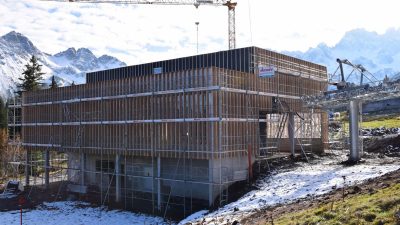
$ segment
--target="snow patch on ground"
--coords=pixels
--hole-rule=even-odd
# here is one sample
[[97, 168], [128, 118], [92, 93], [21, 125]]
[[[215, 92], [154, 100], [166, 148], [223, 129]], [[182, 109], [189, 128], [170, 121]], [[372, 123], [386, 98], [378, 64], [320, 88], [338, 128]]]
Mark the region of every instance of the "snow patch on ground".
[[[78, 202], [66, 202], [45, 203], [34, 210], [24, 211], [23, 216], [23, 223], [31, 225], [41, 225], [45, 224], [50, 225], [95, 225], [124, 224], [136, 225], [155, 224], [161, 225], [162, 224], [170, 224], [161, 218], [157, 217], [123, 211], [111, 210], [113, 211], [107, 211], [103, 208], [92, 208], [88, 203]], [[20, 218], [20, 211], [10, 211], [8, 212], [0, 212], [0, 224], [19, 224]]]
[[208, 224], [225, 224], [249, 215], [260, 209], [282, 203], [289, 203], [295, 200], [307, 197], [318, 196], [329, 192], [336, 188], [340, 188], [344, 185], [353, 185], [371, 178], [378, 177], [392, 171], [400, 169], [400, 165], [398, 161], [387, 164], [382, 164], [377, 158], [367, 160], [367, 162], [352, 166], [346, 166], [339, 164], [337, 159], [323, 160], [319, 160], [313, 164], [309, 164], [301, 163], [299, 167], [292, 168], [285, 171], [277, 171], [272, 175], [259, 180], [257, 184], [258, 189], [245, 194], [242, 198], [223, 207], [216, 211], [206, 214], [202, 211], [194, 214], [183, 220], [178, 224], [185, 224], [191, 222], [204, 221]]
[[[257, 189], [246, 194], [240, 199], [225, 206], [214, 212], [210, 212], [203, 210], [195, 213], [180, 222], [179, 225], [195, 222], [202, 222], [202, 224], [227, 224], [252, 214], [258, 210], [266, 207], [284, 203], [289, 203], [303, 198], [312, 197], [317, 197], [331, 191], [336, 188], [340, 188], [344, 185], [353, 185], [364, 181], [368, 179], [378, 177], [392, 171], [400, 169], [400, 161], [397, 159], [387, 159], [371, 158], [360, 164], [352, 166], [345, 166], [338, 163], [341, 160], [333, 158], [322, 158], [309, 163], [298, 163], [296, 167], [283, 170], [278, 170], [269, 176], [259, 179], [256, 184]], [[136, 224], [173, 224], [159, 217], [116, 210], [109, 211], [105, 208], [95, 208], [86, 203], [78, 202], [56, 202], [52, 203], [45, 203], [35, 209], [29, 211], [25, 211], [23, 217], [26, 224], [35, 225], [49, 224], [50, 225], [66, 225], [72, 224], [81, 225]], [[19, 224], [19, 211], [10, 211], [8, 212], [0, 212], [0, 218], [1, 224]]]

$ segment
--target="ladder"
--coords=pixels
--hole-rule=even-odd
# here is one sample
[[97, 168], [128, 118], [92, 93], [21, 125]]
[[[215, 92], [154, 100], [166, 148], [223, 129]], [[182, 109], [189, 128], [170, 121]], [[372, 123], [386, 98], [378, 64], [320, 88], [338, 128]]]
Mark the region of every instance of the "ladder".
[[267, 151], [270, 150], [269, 152], [272, 154], [274, 154], [278, 153], [280, 148], [282, 136], [284, 132], [288, 118], [288, 114], [286, 113], [282, 113], [279, 118], [278, 127], [277, 126], [275, 137], [268, 143], [267, 144]]
[[[290, 109], [287, 105], [286, 103], [282, 103], [279, 98], [276, 98], [276, 103], [277, 103], [276, 107], [278, 112], [279, 117], [278, 118], [274, 120], [275, 119], [266, 120], [273, 123], [278, 123], [278, 125], [275, 130], [274, 128], [274, 133], [270, 139], [271, 140], [267, 141], [260, 140], [259, 153], [259, 158], [261, 159], [265, 159], [270, 158], [279, 153], [280, 146], [281, 144], [281, 140], [286, 127], [286, 125], [288, 121]], [[263, 138], [268, 139], [268, 136]], [[262, 138], [261, 136], [260, 139]]]
[[228, 190], [229, 186], [228, 183], [227, 168], [224, 167], [223, 169], [222, 167], [220, 172], [222, 173], [221, 176], [220, 193], [220, 206], [222, 206], [228, 203], [228, 194], [229, 194]]
[[228, 203], [228, 186], [227, 188], [225, 184], [221, 186], [220, 201], [220, 206], [222, 206]]
[[66, 104], [63, 104], [63, 112], [64, 114], [65, 122], [69, 122], [71, 118], [71, 114], [69, 108]]
[[302, 154], [308, 163], [309, 160], [307, 156], [307, 154], [311, 154], [312, 152], [312, 139], [314, 131], [313, 128], [314, 128], [313, 115], [313, 111], [312, 111], [308, 113], [308, 116], [304, 116], [304, 114], [302, 118], [299, 114], [297, 114], [300, 118], [300, 126], [295, 130], [295, 134], [297, 142], [296, 146], [299, 146]]
[[82, 139], [83, 134], [83, 130], [82, 125], [79, 125], [78, 131], [76, 139], [74, 146], [75, 147], [80, 147]]

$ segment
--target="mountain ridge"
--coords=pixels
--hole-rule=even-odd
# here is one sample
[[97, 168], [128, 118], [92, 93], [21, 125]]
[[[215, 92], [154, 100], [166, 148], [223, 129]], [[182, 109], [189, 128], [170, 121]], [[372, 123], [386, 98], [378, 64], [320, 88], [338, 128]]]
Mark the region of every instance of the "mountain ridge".
[[396, 77], [400, 71], [400, 28], [398, 29], [391, 28], [381, 35], [376, 32], [371, 32], [364, 29], [356, 29], [346, 32], [345, 34], [338, 43], [331, 47], [322, 42], [315, 47], [311, 48], [304, 52], [296, 51], [283, 51], [282, 53], [305, 60], [324, 65], [327, 67], [328, 73], [334, 73], [338, 65], [336, 62], [336, 58], [347, 59], [354, 64], [361, 64], [370, 72], [376, 76], [378, 80], [382, 80], [386, 74], [390, 77]]
[[44, 79], [44, 83], [49, 84], [52, 76], [54, 75], [59, 85], [64, 86], [73, 83], [79, 84], [85, 82], [85, 74], [88, 72], [126, 66], [126, 64], [113, 56], [105, 55], [97, 57], [92, 53], [90, 49], [84, 48], [76, 49], [72, 47], [52, 55], [41, 51], [24, 35], [15, 31], [12, 31], [0, 37], [0, 97], [6, 98], [14, 93], [19, 82], [18, 78], [21, 77], [25, 66], [28, 62], [32, 55], [35, 55], [42, 66], [42, 71], [45, 72]]
[[[110, 69], [125, 66], [127, 64], [112, 56], [107, 55], [95, 56], [88, 48], [77, 48], [71, 47], [65, 50], [52, 55], [41, 51], [24, 35], [15, 31], [12, 31], [0, 37], [0, 97], [6, 97], [12, 94], [16, 89], [16, 85], [25, 65], [29, 60], [32, 55], [37, 56], [45, 74], [44, 78], [46, 83], [50, 83], [49, 78], [54, 75], [57, 81], [61, 85], [68, 85], [73, 82], [79, 84], [85, 82], [85, 74], [92, 71]], [[333, 73], [337, 67], [336, 58], [347, 59], [353, 63], [362, 65], [380, 80], [387, 75], [395, 79], [400, 79], [400, 28], [396, 29], [392, 28], [381, 34], [363, 29], [356, 29], [346, 32], [339, 42], [331, 47], [324, 43], [320, 43], [316, 47], [310, 48], [306, 52], [296, 51], [282, 51], [281, 53], [326, 66], [329, 73]]]

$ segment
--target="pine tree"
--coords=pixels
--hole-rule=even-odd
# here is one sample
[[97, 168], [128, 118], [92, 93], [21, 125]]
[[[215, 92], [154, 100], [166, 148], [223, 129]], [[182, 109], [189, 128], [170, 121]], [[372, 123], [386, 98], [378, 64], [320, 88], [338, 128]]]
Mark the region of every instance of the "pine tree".
[[51, 89], [59, 87], [58, 86], [57, 81], [56, 83], [55, 78], [53, 74], [51, 81], [50, 88]]
[[28, 64], [25, 65], [25, 71], [21, 74], [23, 74], [23, 78], [19, 78], [22, 82], [22, 84], [18, 86], [20, 87], [22, 91], [32, 91], [40, 89], [41, 82], [38, 82], [42, 80], [42, 75], [44, 74], [41, 70], [42, 65], [39, 64], [37, 58], [33, 55]]

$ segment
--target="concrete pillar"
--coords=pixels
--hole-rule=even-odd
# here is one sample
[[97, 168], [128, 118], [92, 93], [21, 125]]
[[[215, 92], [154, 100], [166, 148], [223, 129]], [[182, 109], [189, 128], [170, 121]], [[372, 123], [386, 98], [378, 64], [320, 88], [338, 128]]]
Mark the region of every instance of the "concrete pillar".
[[321, 149], [321, 153], [325, 151], [325, 150], [329, 148], [329, 140], [328, 135], [329, 137], [328, 127], [329, 123], [328, 118], [328, 114], [326, 112], [322, 112], [324, 113], [321, 113], [321, 139], [323, 148]]
[[49, 179], [50, 163], [50, 152], [51, 151], [47, 150], [45, 152], [45, 158], [44, 156], [45, 160], [45, 188], [48, 189], [49, 187]]
[[28, 186], [30, 185], [30, 166], [31, 160], [30, 162], [31, 155], [29, 150], [26, 150], [26, 154], [25, 171], [25, 185]]
[[116, 188], [116, 197], [115, 201], [117, 202], [121, 202], [121, 159], [120, 154], [116, 154], [115, 163], [115, 170]]
[[161, 179], [160, 181], [161, 175], [161, 158], [159, 155], [157, 158], [157, 179], [158, 177], [157, 182], [157, 206], [159, 211], [161, 211], [162, 204], [161, 193]]
[[288, 118], [288, 129], [289, 143], [291, 154], [294, 158], [295, 154], [295, 130], [294, 113], [289, 113]]
[[86, 154], [84, 153], [80, 153], [80, 168], [81, 174], [80, 179], [80, 183], [83, 187], [85, 184], [85, 171], [86, 165], [85, 167], [86, 159], [85, 161]]
[[213, 184], [213, 160], [212, 158], [208, 160], [209, 164], [209, 169], [208, 167], [209, 173], [208, 172], [209, 177], [209, 206], [211, 207], [213, 204], [213, 187], [214, 189], [212, 182]]
[[350, 156], [349, 161], [351, 161], [356, 162], [360, 160], [360, 147], [359, 126], [360, 106], [360, 101], [356, 100], [351, 100], [349, 106], [349, 111], [350, 127], [349, 125], [350, 133]]

